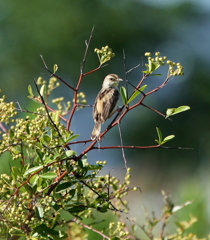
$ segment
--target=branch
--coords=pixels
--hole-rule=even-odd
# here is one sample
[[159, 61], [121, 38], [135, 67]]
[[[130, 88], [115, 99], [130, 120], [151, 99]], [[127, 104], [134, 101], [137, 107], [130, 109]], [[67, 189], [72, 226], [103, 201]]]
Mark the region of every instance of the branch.
[[80, 71], [80, 76], [78, 81], [77, 86], [74, 90], [74, 104], [70, 114], [69, 118], [67, 122], [67, 130], [71, 129], [70, 128], [70, 125], [72, 120], [77, 107], [77, 97], [78, 91], [80, 87], [82, 80], [84, 76], [84, 68], [86, 60], [87, 54], [89, 47], [92, 37], [92, 36], [94, 29], [94, 25], [93, 27], [90, 34], [89, 39], [88, 41], [85, 41], [86, 47], [82, 63]]
[[46, 105], [43, 97], [40, 92], [38, 87], [35, 81], [34, 81], [36, 89], [41, 99], [42, 103], [44, 106], [47, 113], [48, 118], [50, 121], [52, 125], [56, 130], [61, 140], [64, 142], [64, 141], [60, 132], [58, 128], [52, 119], [49, 113], [48, 109]]
[[103, 237], [103, 238], [111, 240], [111, 238], [104, 234], [100, 231], [93, 228], [92, 227], [81, 222], [77, 219], [75, 218], [73, 221], [82, 226], [90, 230], [92, 230], [92, 231], [97, 233]]
[[73, 90], [74, 92], [76, 89], [70, 85], [60, 77], [54, 73], [50, 70], [49, 69], [47, 65], [44, 60], [43, 56], [40, 54], [40, 56], [42, 60], [44, 65], [44, 69], [46, 69], [50, 74], [51, 72], [51, 76], [55, 77], [65, 84], [67, 86]]
[[[85, 63], [86, 61], [87, 54], [89, 47], [92, 37], [95, 25], [94, 27], [93, 25], [89, 38], [88, 42], [86, 39], [85, 41], [86, 47], [82, 63], [80, 71], [80, 74], [83, 75]], [[77, 88], [78, 90], [78, 86], [77, 84]]]
[[[17, 103], [19, 107], [19, 110], [18, 108], [16, 109], [22, 112], [24, 112], [31, 113], [37, 115], [45, 116], [48, 117], [46, 116], [48, 115], [39, 113], [31, 111], [30, 111], [25, 108], [25, 110], [22, 109], [19, 103], [18, 101]], [[46, 108], [52, 112], [56, 113], [56, 110], [55, 110], [51, 108], [45, 103], [45, 106], [48, 107]], [[33, 99], [35, 99], [40, 102], [40, 103], [44, 105], [41, 99], [37, 97], [33, 97]], [[66, 122], [68, 120], [62, 116], [63, 115], [58, 115], [62, 120]]]
[[125, 155], [124, 149], [123, 145], [122, 134], [120, 126], [120, 123], [118, 123], [118, 127], [120, 138], [121, 145], [122, 147], [121, 146], [122, 151], [122, 155], [124, 160], [126, 170], [128, 168], [127, 165], [127, 161]]
[[152, 149], [156, 148], [171, 149], [186, 150], [193, 150], [193, 148], [176, 147], [169, 147], [161, 145], [153, 145], [151, 146], [114, 146], [98, 147], [94, 147], [91, 149], [116, 149], [120, 148], [135, 149]]
[[[40, 169], [35, 172], [28, 177], [28, 179], [15, 189], [15, 191], [12, 195], [8, 201], [8, 202], [5, 207], [2, 211], [3, 214], [7, 209], [10, 203], [14, 197], [18, 192], [20, 188], [22, 188], [25, 184], [29, 183], [29, 180], [34, 176], [42, 171], [46, 168], [56, 163], [58, 163], [58, 162], [58, 160], [56, 160], [44, 166]], [[69, 160], [69, 158], [67, 158], [66, 158], [59, 160], [60, 163], [61, 162]], [[73, 157], [71, 157], [70, 159], [73, 159]]]

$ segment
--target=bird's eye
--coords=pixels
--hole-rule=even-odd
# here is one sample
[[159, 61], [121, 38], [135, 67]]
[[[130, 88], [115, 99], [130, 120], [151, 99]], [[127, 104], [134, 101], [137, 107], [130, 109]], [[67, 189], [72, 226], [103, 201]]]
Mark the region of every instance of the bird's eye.
[[110, 80], [114, 80], [114, 78], [112, 77], [110, 77]]

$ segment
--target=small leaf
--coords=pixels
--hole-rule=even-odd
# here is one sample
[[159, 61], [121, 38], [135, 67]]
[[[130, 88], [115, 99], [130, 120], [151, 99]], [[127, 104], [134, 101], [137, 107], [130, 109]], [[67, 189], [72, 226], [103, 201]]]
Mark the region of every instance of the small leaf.
[[39, 179], [39, 176], [37, 175], [33, 175], [35, 176], [32, 176], [30, 180], [30, 183], [34, 188], [35, 184], [36, 186]]
[[155, 141], [158, 142], [160, 145], [162, 141], [162, 134], [159, 128], [157, 126], [156, 128], [158, 136], [158, 140]]
[[82, 206], [77, 206], [67, 209], [68, 212], [72, 213], [81, 212], [87, 209], [87, 208], [88, 207], [84, 206], [80, 205]]
[[14, 132], [11, 128], [9, 131], [10, 138], [12, 139], [14, 136]]
[[17, 181], [18, 171], [17, 172], [17, 167], [15, 166], [13, 166], [11, 170], [12, 170], [12, 177], [14, 181]]
[[59, 192], [67, 191], [65, 190], [73, 185], [71, 184], [73, 183], [68, 182], [65, 182], [59, 185], [58, 186], [56, 189], [57, 194]]
[[56, 64], [55, 63], [53, 68], [54, 70], [54, 75], [56, 73], [58, 69], [58, 65]]
[[127, 95], [126, 88], [122, 86], [120, 89], [121, 97], [124, 105], [128, 104], [127, 103]]
[[110, 240], [119, 240], [121, 239], [115, 236], [110, 238], [112, 239]]
[[160, 66], [160, 64], [153, 62], [149, 60], [148, 63], [149, 63], [148, 67], [149, 65], [149, 72], [151, 73], [158, 69]]
[[28, 86], [28, 91], [30, 95], [30, 97], [33, 97], [34, 96], [33, 91], [31, 85]]
[[163, 141], [168, 141], [174, 138], [176, 136], [174, 135], [170, 135], [166, 137], [165, 137]]
[[34, 173], [35, 172], [43, 168], [43, 166], [35, 166], [37, 167], [33, 167], [27, 170], [24, 174], [24, 176], [28, 174]]
[[43, 84], [40, 90], [40, 94], [43, 98], [46, 92], [46, 86], [44, 85]]
[[52, 118], [53, 122], [57, 125], [59, 124], [59, 120], [60, 120], [58, 111], [52, 113]]
[[76, 152], [72, 150], [67, 150], [66, 152], [66, 156], [69, 157], [76, 155]]
[[50, 228], [46, 225], [45, 224], [41, 224], [39, 225], [33, 229], [33, 233], [37, 233], [39, 234], [47, 237], [49, 235], [55, 237], [52, 239], [56, 239], [54, 238], [59, 236], [59, 231], [53, 230], [55, 229]]
[[70, 197], [71, 195], [70, 199], [73, 198], [76, 192], [76, 190], [75, 189], [72, 189], [69, 191]]
[[41, 206], [37, 206], [37, 211], [39, 215], [40, 218], [43, 218], [44, 214], [44, 210], [43, 209]]
[[42, 161], [44, 156], [44, 153], [42, 152], [38, 149], [36, 149], [36, 152], [40, 160]]
[[56, 173], [52, 172], [48, 172], [40, 175], [39, 176], [43, 178], [48, 179], [56, 178], [57, 177]]
[[166, 137], [165, 137], [161, 143], [162, 146], [164, 144], [175, 137], [175, 135], [170, 135]]
[[166, 118], [167, 118], [172, 115], [174, 115], [182, 112], [185, 111], [189, 110], [191, 108], [188, 106], [181, 106], [177, 108], [171, 108], [167, 109], [166, 114]]
[[135, 99], [140, 93], [144, 91], [144, 89], [148, 86], [146, 85], [143, 86], [134, 92], [128, 100], [127, 103], [129, 103]]
[[101, 170], [103, 167], [103, 165], [87, 165], [87, 169], [90, 170]]
[[73, 140], [79, 136], [80, 136], [80, 134], [77, 134], [73, 135], [65, 141], [67, 143]]
[[159, 63], [151, 61], [152, 60], [148, 60], [148, 64], [145, 64], [145, 65], [147, 69], [146, 71], [142, 71], [144, 72], [142, 73], [151, 74], [161, 66]]
[[98, 211], [104, 213], [108, 211], [109, 207], [109, 203], [105, 203], [102, 207], [98, 206], [97, 209]]
[[45, 134], [44, 133], [40, 139], [41, 142], [47, 145], [51, 142], [51, 137], [49, 135]]

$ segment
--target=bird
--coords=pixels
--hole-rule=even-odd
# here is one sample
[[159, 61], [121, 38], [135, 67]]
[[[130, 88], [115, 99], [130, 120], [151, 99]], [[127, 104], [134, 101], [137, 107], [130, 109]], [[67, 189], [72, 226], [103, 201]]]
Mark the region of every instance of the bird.
[[101, 131], [101, 124], [102, 124], [116, 112], [116, 110], [119, 99], [120, 94], [118, 88], [119, 81], [123, 81], [122, 79], [117, 76], [119, 75], [114, 74], [110, 74], [105, 77], [105, 78], [102, 85], [102, 89], [99, 92], [95, 100], [95, 103], [93, 109], [93, 117], [95, 124], [95, 125], [92, 132], [91, 137], [92, 140], [101, 140], [99, 136]]

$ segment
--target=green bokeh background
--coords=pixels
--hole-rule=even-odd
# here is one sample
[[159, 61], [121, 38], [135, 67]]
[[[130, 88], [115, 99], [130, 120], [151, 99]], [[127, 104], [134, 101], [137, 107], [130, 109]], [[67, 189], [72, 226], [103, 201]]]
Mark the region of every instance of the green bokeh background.
[[[111, 47], [116, 56], [107, 67], [84, 78], [81, 88], [85, 92], [89, 104], [93, 104], [95, 97], [101, 86], [104, 76], [110, 73], [117, 73], [122, 79], [124, 75], [123, 50], [126, 54], [127, 69], [131, 68], [140, 63], [140, 67], [131, 73], [128, 78], [133, 84], [137, 83], [141, 77], [142, 65], [144, 53], [148, 51], [152, 52], [159, 51], [171, 60], [180, 62], [184, 67], [185, 77], [176, 77], [163, 89], [146, 99], [144, 103], [164, 113], [167, 108], [189, 105], [191, 110], [173, 117], [173, 121], [167, 121], [155, 113], [142, 107], [136, 109], [127, 116], [122, 123], [123, 140], [125, 145], [154, 145], [157, 137], [155, 128], [159, 127], [165, 136], [172, 134], [176, 135], [175, 139], [167, 145], [175, 147], [190, 147], [194, 150], [166, 150], [162, 149], [140, 150], [125, 150], [129, 167], [133, 168], [133, 175], [132, 184], [140, 187], [143, 193], [132, 195], [132, 202], [131, 215], [139, 218], [139, 223], [143, 223], [141, 204], [147, 206], [148, 210], [160, 214], [161, 202], [161, 190], [170, 191], [176, 204], [180, 204], [188, 200], [194, 200], [193, 204], [180, 213], [175, 220], [184, 219], [189, 220], [189, 212], [198, 217], [199, 222], [193, 225], [193, 231], [201, 238], [210, 233], [210, 209], [209, 205], [210, 197], [209, 183], [210, 127], [210, 93], [210, 71], [209, 67], [210, 55], [210, 3], [207, 1], [200, 5], [194, 1], [176, 1], [170, 0], [161, 2], [125, 0], [95, 0], [29, 1], [25, 0], [19, 1], [0, 1], [0, 79], [2, 92], [8, 96], [8, 101], [18, 101], [22, 107], [32, 110], [34, 105], [27, 98], [27, 86], [32, 83], [39, 75], [48, 80], [49, 75], [44, 69], [39, 54], [43, 55], [48, 66], [52, 68], [55, 63], [59, 66], [58, 74], [70, 84], [76, 85], [85, 48], [85, 41], [89, 36], [91, 30], [94, 24], [95, 28], [86, 63], [85, 70], [88, 71], [98, 66], [98, 59], [93, 49], [107, 45]], [[120, 150], [109, 150], [100, 152], [92, 151], [89, 155], [89, 161], [93, 163], [97, 160], [107, 160], [108, 164], [103, 173], [115, 174], [122, 178], [125, 172], [123, 158]], [[86, 108], [76, 113], [73, 123], [73, 132], [81, 133], [80, 140], [89, 138], [93, 125], [91, 114], [92, 108]], [[101, 145], [105, 146], [120, 144], [117, 127], [107, 134]], [[65, 96], [66, 100], [72, 99], [73, 95], [71, 90], [62, 85], [60, 89], [54, 92], [54, 97]], [[9, 172], [8, 156], [4, 155], [0, 157], [1, 165], [0, 172]], [[152, 77], [148, 78], [148, 83], [152, 88], [158, 86], [166, 74], [163, 70], [163, 76], [158, 78]], [[80, 146], [74, 149], [79, 152], [84, 147]]]

